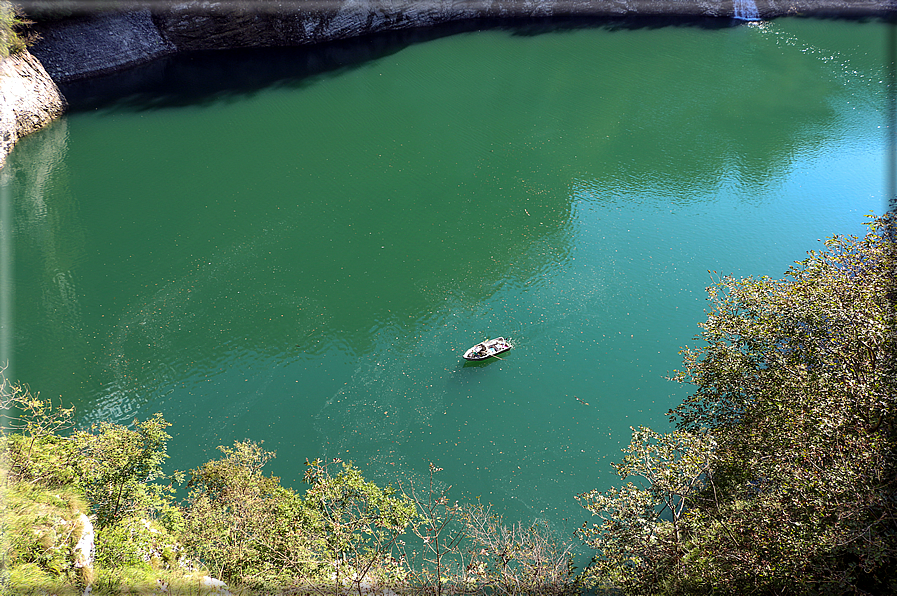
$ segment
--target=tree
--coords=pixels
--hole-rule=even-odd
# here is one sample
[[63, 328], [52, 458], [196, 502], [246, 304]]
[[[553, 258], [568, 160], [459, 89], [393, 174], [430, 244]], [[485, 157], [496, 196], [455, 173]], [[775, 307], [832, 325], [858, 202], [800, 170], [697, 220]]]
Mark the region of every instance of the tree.
[[[452, 487], [438, 486], [434, 480], [434, 474], [443, 470], [430, 462], [429, 467], [429, 481], [426, 489], [421, 492], [411, 482], [408, 497], [415, 503], [419, 522], [411, 525], [412, 531], [422, 541], [422, 552], [420, 556], [419, 568], [412, 567], [411, 573], [416, 583], [439, 596], [447, 592], [464, 589], [467, 577], [461, 557], [460, 545], [466, 536], [461, 524], [463, 509], [457, 502], [451, 503], [448, 498], [448, 492]], [[409, 561], [414, 566], [418, 561]]]
[[[154, 516], [171, 506], [171, 485], [183, 477], [177, 471], [170, 476], [163, 474], [162, 465], [167, 458], [167, 442], [170, 437], [164, 430], [170, 425], [158, 414], [143, 422], [133, 420], [133, 429], [107, 422], [65, 435], [73, 426], [74, 408], [55, 407], [50, 399], [44, 400], [31, 394], [27, 387], [7, 380], [0, 369], [0, 406], [5, 412], [2, 427], [5, 448], [3, 452], [14, 480], [24, 480], [48, 487], [73, 484], [83, 490], [100, 527], [109, 526], [130, 515]], [[168, 484], [157, 484], [158, 479]]]
[[[314, 543], [319, 558], [332, 564], [334, 593], [339, 593], [343, 581], [350, 581], [359, 595], [369, 588], [373, 580], [372, 572], [379, 574], [380, 583], [395, 583], [403, 579], [404, 571], [392, 555], [399, 538], [416, 518], [415, 504], [405, 495], [400, 495], [390, 486], [383, 488], [365, 480], [360, 471], [351, 464], [338, 459], [325, 464], [321, 459], [308, 462], [304, 481], [311, 485], [305, 496], [305, 505], [317, 513], [321, 540]], [[328, 469], [333, 464], [342, 468], [335, 476]]]
[[468, 575], [475, 579], [480, 590], [489, 593], [512, 595], [540, 594], [545, 595], [563, 595], [579, 593], [574, 578], [572, 562], [572, 543], [558, 540], [545, 522], [536, 522], [526, 526], [520, 522], [508, 526], [504, 524], [501, 516], [493, 513], [490, 507], [478, 503], [464, 508], [465, 531], [471, 542], [471, 555], [467, 570]]
[[688, 551], [688, 539], [695, 529], [687, 518], [695, 496], [704, 486], [711, 467], [715, 442], [708, 432], [695, 433], [677, 432], [661, 434], [644, 427], [632, 430], [632, 438], [622, 462], [613, 466], [622, 480], [633, 479], [620, 489], [613, 488], [604, 493], [595, 490], [576, 496], [584, 507], [602, 519], [601, 524], [583, 525], [579, 535], [598, 552], [589, 573], [600, 583], [623, 586], [631, 593], [652, 593], [655, 586], [663, 581], [673, 581], [682, 574], [682, 559]]
[[[177, 472], [170, 476], [163, 474], [162, 465], [167, 458], [167, 442], [171, 437], [164, 431], [170, 424], [158, 413], [144, 422], [134, 420], [132, 429], [105, 421], [87, 431], [76, 431], [71, 438], [74, 457], [70, 462], [76, 473], [76, 480], [90, 502], [100, 528], [111, 525], [124, 518], [134, 514], [152, 516], [170, 502], [171, 486], [182, 479], [182, 475]], [[158, 484], [156, 480], [166, 480], [168, 484]]]
[[185, 512], [186, 524], [185, 540], [187, 548], [209, 567], [214, 576], [256, 588], [287, 586], [315, 576], [319, 564], [312, 555], [312, 546], [317, 536], [313, 516], [297, 493], [281, 486], [278, 478], [263, 474], [263, 468], [276, 454], [264, 450], [259, 443], [235, 442], [233, 448], [218, 446], [224, 457], [206, 463], [191, 472], [190, 489]]
[[0, 368], [0, 411], [3, 417], [0, 427], [5, 443], [3, 451], [4, 465], [11, 473], [14, 479], [21, 479], [50, 486], [64, 484], [71, 480], [72, 472], [59, 464], [59, 460], [68, 461], [63, 457], [45, 457], [51, 452], [58, 452], [68, 447], [58, 434], [71, 428], [73, 423], [74, 408], [55, 407], [50, 399], [43, 400], [32, 394], [27, 386], [8, 380], [5, 375], [6, 365]]
[[723, 501], [708, 499], [703, 511], [735, 528], [744, 528], [749, 540], [721, 540], [727, 560], [748, 562], [731, 565], [733, 586], [746, 582], [761, 589], [853, 591], [879, 593], [896, 589], [893, 570], [897, 557], [897, 512], [892, 505], [897, 485], [897, 425], [895, 421], [895, 368], [894, 216], [871, 218], [865, 237], [835, 236], [825, 241], [826, 251], [814, 251], [790, 268], [784, 280], [722, 278], [710, 292], [714, 307], [701, 329], [705, 348], [684, 351], [684, 367], [676, 379], [697, 385], [697, 392], [672, 413], [681, 428], [714, 427], [720, 445], [716, 479], [727, 498]]
[[[895, 396], [897, 346], [895, 341], [894, 216], [871, 217], [865, 237], [835, 236], [789, 269], [784, 280], [722, 277], [708, 289], [711, 306], [698, 338], [703, 345], [683, 350], [683, 366], [674, 379], [694, 385], [696, 392], [670, 413], [680, 432], [696, 436], [708, 433], [716, 443], [711, 464], [702, 478], [700, 490], [687, 497], [676, 549], [658, 554], [656, 541], [612, 543], [613, 531], [589, 536], [607, 563], [598, 574], [610, 583], [634, 576], [638, 581], [620, 583], [631, 593], [734, 594], [897, 593], [897, 509], [893, 506], [897, 487]], [[593, 512], [627, 511], [629, 501], [644, 508], [651, 500], [638, 501], [631, 491], [618, 491], [586, 503]]]

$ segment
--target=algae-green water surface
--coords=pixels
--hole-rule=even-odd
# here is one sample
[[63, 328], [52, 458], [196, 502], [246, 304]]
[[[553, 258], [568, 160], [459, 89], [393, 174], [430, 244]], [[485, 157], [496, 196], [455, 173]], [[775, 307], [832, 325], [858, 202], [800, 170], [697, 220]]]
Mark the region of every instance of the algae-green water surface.
[[[45, 396], [75, 403], [80, 424], [109, 420], [125, 423], [160, 412], [172, 423], [171, 468], [188, 469], [216, 456], [216, 446], [250, 438], [277, 452], [270, 470], [301, 491], [305, 459], [342, 457], [380, 483], [423, 477], [433, 461], [456, 499], [489, 501], [510, 520], [544, 519], [569, 532], [588, 517], [573, 495], [615, 482], [610, 464], [628, 442], [630, 424], [669, 429], [665, 413], [689, 392], [665, 378], [681, 363], [677, 351], [697, 334], [713, 272], [778, 277], [829, 234], [863, 232], [863, 215], [885, 209], [885, 26], [881, 23], [784, 19], [766, 23], [654, 27], [629, 24], [537, 30], [472, 31], [386, 47], [346, 64], [332, 47], [327, 68], [308, 69], [316, 54], [307, 50], [188, 56], [147, 67], [159, 86], [77, 111], [18, 145], [3, 172], [5, 344], [11, 374]], [[461, 352], [488, 336], [510, 337], [515, 349], [486, 364], [466, 365]]]

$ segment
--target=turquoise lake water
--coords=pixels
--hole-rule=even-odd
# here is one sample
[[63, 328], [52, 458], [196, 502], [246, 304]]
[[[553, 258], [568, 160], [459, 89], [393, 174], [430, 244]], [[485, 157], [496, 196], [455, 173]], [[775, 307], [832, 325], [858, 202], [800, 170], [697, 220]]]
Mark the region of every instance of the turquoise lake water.
[[[299, 490], [306, 459], [339, 457], [354, 461], [369, 478], [384, 483], [423, 478], [433, 461], [456, 499], [489, 501], [509, 520], [543, 520], [570, 532], [588, 517], [573, 495], [616, 481], [612, 468], [634, 425], [670, 428], [665, 414], [689, 393], [668, 380], [703, 319], [710, 272], [777, 277], [832, 233], [862, 234], [864, 215], [885, 210], [885, 24], [785, 19], [765, 23], [602, 26], [469, 31], [408, 43], [307, 50], [185, 56], [109, 80], [112, 87], [144, 77], [155, 81], [115, 100], [88, 98], [62, 120], [19, 143], [3, 170], [0, 218], [4, 241], [3, 349], [11, 374], [45, 396], [75, 403], [82, 425], [105, 419], [124, 423], [160, 412], [171, 422], [171, 468], [189, 469], [216, 455], [215, 447], [250, 438], [277, 452], [270, 470]], [[479, 340], [500, 335], [511, 339], [515, 349], [486, 364], [466, 365], [460, 354]]]

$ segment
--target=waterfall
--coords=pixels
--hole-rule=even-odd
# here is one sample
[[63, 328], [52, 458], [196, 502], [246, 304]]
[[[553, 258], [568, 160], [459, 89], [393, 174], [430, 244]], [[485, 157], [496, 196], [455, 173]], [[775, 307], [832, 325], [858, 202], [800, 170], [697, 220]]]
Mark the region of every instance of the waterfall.
[[733, 0], [733, 16], [735, 19], [747, 21], [756, 21], [760, 20], [760, 17], [758, 9], [754, 0]]

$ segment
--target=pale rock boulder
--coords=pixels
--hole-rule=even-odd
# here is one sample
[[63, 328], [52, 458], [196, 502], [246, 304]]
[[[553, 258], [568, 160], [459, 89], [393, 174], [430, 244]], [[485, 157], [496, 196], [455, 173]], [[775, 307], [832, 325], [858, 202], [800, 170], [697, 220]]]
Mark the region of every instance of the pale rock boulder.
[[210, 576], [203, 576], [200, 581], [200, 586], [203, 594], [211, 596], [213, 595], [218, 596], [233, 596], [224, 582]]
[[87, 515], [81, 513], [78, 520], [78, 524], [81, 528], [81, 534], [74, 548], [74, 567], [80, 570], [81, 576], [87, 586], [85, 594], [90, 594], [92, 590], [90, 585], [93, 580], [94, 573], [95, 535], [93, 524]]
[[64, 112], [66, 104], [56, 85], [42, 65], [29, 51], [22, 51], [0, 60], [0, 168], [17, 140], [26, 135], [39, 129], [58, 117]]

